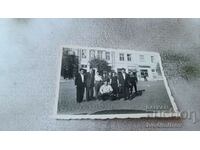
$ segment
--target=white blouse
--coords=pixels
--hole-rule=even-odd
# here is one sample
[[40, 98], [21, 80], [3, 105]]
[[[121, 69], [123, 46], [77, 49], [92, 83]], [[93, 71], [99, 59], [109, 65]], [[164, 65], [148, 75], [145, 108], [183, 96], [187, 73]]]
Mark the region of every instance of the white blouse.
[[102, 85], [100, 88], [100, 93], [102, 94], [109, 93], [113, 91], [112, 87], [109, 85]]
[[102, 77], [99, 75], [95, 75], [95, 81], [102, 81]]

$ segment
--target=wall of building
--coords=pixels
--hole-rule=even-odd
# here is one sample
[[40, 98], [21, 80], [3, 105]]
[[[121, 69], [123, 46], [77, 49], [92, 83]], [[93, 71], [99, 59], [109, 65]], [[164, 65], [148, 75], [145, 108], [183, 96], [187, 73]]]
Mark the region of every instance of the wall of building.
[[[156, 69], [157, 63], [161, 63], [159, 61], [159, 54], [154, 52], [138, 51], [134, 50], [130, 50], [124, 49], [125, 50], [116, 49], [112, 49], [92, 48], [80, 48], [72, 47], [70, 50], [74, 51], [74, 55], [75, 53], [79, 58], [80, 62], [80, 66], [88, 71], [90, 66], [89, 61], [93, 59], [94, 58], [98, 58], [98, 52], [102, 53], [100, 58], [107, 61], [111, 67], [111, 69], [117, 72], [119, 72], [120, 69], [125, 68], [127, 73], [131, 71], [137, 72], [138, 79], [140, 80], [144, 80], [143, 76], [142, 75], [142, 70], [147, 71], [148, 73], [147, 79], [152, 81], [161, 79], [163, 78], [156, 73]], [[106, 59], [106, 52], [110, 52], [110, 60]], [[120, 55], [124, 56], [122, 60], [120, 60]], [[130, 59], [128, 61], [128, 56], [126, 55], [130, 55]], [[143, 56], [143, 59], [141, 60], [140, 56]], [[152, 59], [151, 57], [153, 57], [153, 61]]]

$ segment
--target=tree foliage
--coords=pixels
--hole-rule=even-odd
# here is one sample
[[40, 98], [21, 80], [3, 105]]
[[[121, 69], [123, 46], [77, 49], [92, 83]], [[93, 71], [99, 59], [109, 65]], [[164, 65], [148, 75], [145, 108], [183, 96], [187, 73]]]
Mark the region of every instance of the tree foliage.
[[61, 75], [62, 77], [63, 75], [64, 79], [68, 78], [69, 79], [73, 78], [78, 71], [78, 60], [77, 56], [73, 55], [69, 55], [68, 53], [64, 52], [63, 55], [62, 60]]
[[99, 58], [94, 58], [96, 59], [92, 59], [90, 62], [90, 66], [93, 68], [98, 68], [96, 69], [100, 72], [107, 71], [107, 72], [111, 71], [111, 67], [109, 66], [107, 61], [98, 59]]

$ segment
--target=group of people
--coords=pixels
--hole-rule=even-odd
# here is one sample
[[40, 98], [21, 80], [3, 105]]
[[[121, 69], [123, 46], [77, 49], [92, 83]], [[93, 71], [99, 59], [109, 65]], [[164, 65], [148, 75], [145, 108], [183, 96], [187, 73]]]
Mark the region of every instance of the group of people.
[[133, 93], [133, 86], [135, 90], [135, 93], [137, 93], [137, 84], [138, 80], [137, 77], [136, 72], [132, 72], [126, 73], [125, 69], [123, 67], [122, 70], [118, 74], [115, 72], [105, 72], [101, 75], [100, 71], [96, 71], [92, 68], [90, 68], [89, 72], [85, 73], [84, 69], [81, 68], [79, 72], [75, 77], [76, 93], [76, 99], [78, 103], [82, 103], [85, 92], [85, 88], [86, 90], [86, 101], [90, 101], [94, 99], [105, 100], [109, 100], [107, 99], [114, 100], [124, 98], [124, 100], [126, 100], [130, 99], [130, 98]]

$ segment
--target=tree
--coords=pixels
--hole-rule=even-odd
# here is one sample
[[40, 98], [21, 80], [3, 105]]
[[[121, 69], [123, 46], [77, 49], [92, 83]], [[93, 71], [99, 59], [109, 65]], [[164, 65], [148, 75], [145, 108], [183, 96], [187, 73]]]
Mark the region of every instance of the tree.
[[99, 58], [94, 58], [96, 59], [92, 59], [90, 62], [90, 66], [93, 68], [98, 68], [96, 69], [100, 72], [107, 71], [107, 72], [111, 71], [111, 67], [109, 66], [107, 61], [98, 59]]
[[76, 56], [73, 54], [71, 55], [66, 52], [63, 52], [62, 63], [61, 72], [61, 76], [63, 76], [65, 80], [66, 78], [71, 79], [72, 79], [78, 71], [78, 60], [77, 56]]

